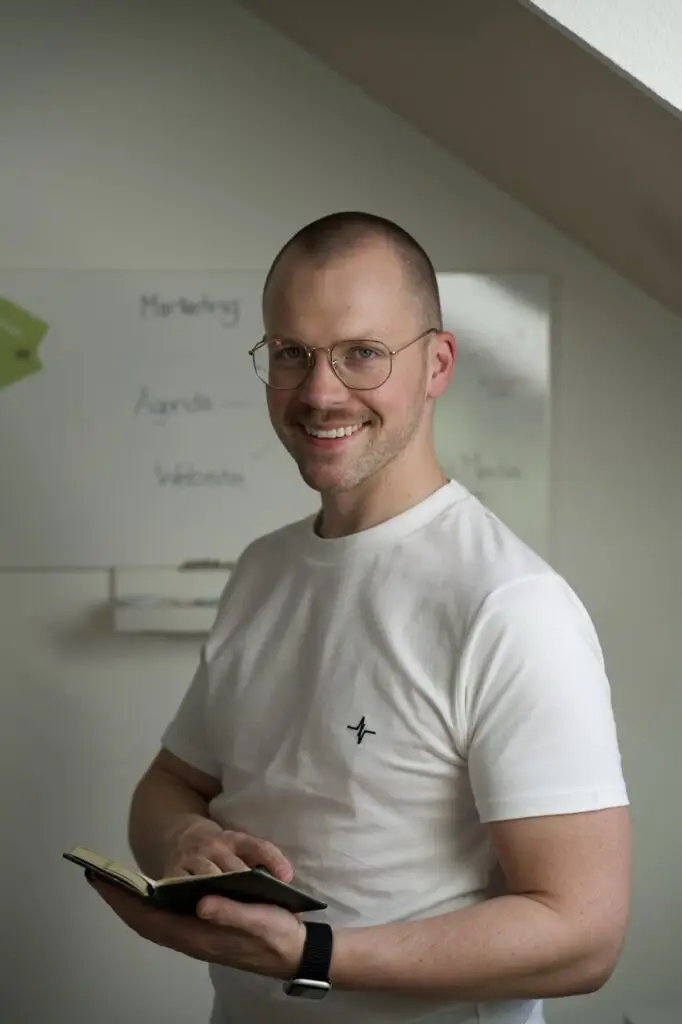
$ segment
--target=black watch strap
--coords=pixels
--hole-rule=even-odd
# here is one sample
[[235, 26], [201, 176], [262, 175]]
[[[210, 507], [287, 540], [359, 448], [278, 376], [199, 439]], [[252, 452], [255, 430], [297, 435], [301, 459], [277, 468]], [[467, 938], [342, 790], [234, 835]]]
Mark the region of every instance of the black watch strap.
[[302, 979], [307, 979], [318, 982], [328, 982], [333, 948], [333, 933], [331, 927], [328, 923], [305, 921], [306, 938], [300, 964], [295, 977]]

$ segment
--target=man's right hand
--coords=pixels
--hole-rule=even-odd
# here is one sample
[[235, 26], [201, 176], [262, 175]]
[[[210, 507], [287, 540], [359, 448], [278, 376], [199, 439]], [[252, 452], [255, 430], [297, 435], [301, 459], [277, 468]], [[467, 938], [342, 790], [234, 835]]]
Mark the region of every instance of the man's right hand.
[[188, 826], [177, 834], [170, 846], [163, 873], [166, 878], [182, 875], [215, 874], [259, 866], [266, 867], [276, 878], [289, 883], [293, 877], [293, 867], [276, 846], [268, 841], [242, 832], [225, 830], [216, 822], [205, 819]]

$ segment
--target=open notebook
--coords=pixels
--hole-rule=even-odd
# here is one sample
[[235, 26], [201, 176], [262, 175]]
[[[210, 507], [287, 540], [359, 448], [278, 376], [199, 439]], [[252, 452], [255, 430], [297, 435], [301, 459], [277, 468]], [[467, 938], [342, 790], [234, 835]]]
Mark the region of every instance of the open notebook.
[[64, 858], [82, 867], [88, 872], [119, 886], [161, 908], [182, 913], [194, 913], [199, 900], [206, 895], [218, 895], [241, 902], [277, 905], [294, 913], [300, 913], [325, 909], [327, 904], [292, 885], [279, 880], [262, 867], [208, 875], [188, 875], [154, 880], [135, 870], [82, 846], [77, 846], [62, 854]]

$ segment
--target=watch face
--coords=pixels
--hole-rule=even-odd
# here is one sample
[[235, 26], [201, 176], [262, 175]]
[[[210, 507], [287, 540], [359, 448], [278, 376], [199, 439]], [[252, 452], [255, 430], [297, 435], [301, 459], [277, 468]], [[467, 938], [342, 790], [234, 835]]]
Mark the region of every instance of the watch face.
[[284, 990], [287, 995], [294, 997], [316, 1000], [323, 999], [328, 993], [331, 987], [330, 983], [299, 978], [285, 983]]

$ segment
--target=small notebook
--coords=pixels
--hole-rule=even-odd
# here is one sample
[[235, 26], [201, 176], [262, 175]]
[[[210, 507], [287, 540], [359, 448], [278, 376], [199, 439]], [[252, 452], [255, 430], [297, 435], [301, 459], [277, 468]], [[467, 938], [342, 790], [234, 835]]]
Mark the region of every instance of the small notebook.
[[155, 880], [110, 858], [105, 857], [83, 846], [77, 846], [62, 854], [64, 858], [84, 868], [88, 874], [100, 877], [127, 890], [158, 907], [180, 913], [194, 913], [199, 900], [206, 895], [220, 895], [233, 900], [246, 903], [261, 903], [275, 905], [296, 914], [325, 909], [328, 905], [291, 884], [283, 882], [261, 867], [209, 875], [186, 875]]

